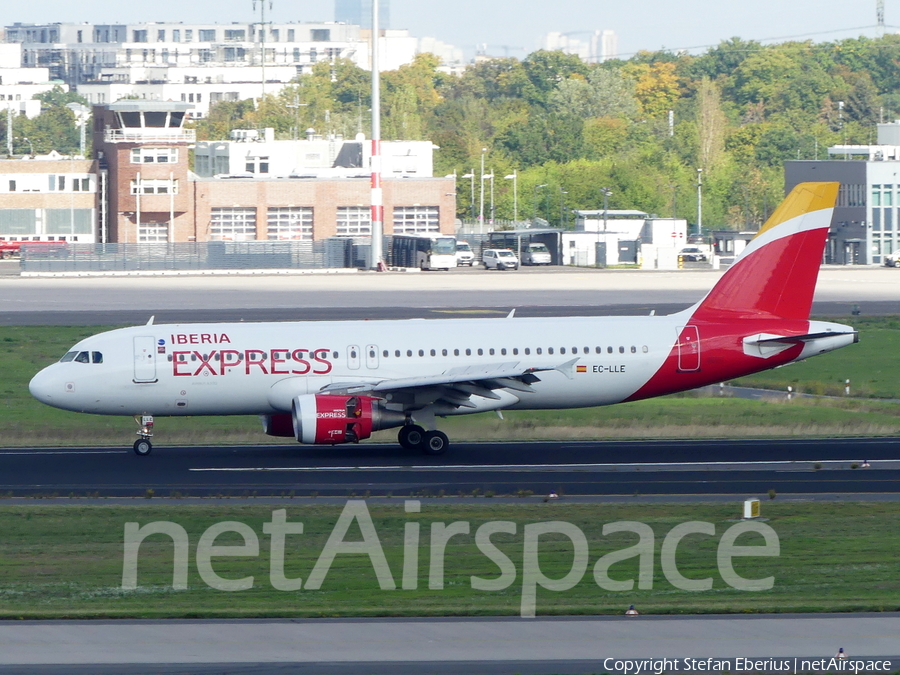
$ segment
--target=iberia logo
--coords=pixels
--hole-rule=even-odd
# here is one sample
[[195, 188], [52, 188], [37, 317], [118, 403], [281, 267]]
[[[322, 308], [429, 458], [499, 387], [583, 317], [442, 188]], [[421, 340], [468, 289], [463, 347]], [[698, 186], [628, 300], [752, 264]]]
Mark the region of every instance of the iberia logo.
[[587, 366], [581, 365], [577, 366], [576, 367], [576, 371], [579, 373], [586, 373], [587, 371]]

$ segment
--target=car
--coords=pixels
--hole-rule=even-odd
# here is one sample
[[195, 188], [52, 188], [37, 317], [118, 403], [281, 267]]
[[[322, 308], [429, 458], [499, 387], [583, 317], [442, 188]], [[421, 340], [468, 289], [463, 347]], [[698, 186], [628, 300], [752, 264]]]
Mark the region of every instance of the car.
[[900, 252], [892, 254], [888, 254], [884, 256], [884, 265], [888, 267], [900, 267]]
[[474, 254], [468, 242], [464, 241], [457, 241], [456, 248], [456, 262], [457, 266], [461, 266], [466, 265], [471, 267], [474, 263]]
[[522, 265], [550, 265], [552, 261], [551, 253], [545, 244], [541, 243], [529, 243], [523, 247], [522, 254]]
[[495, 269], [499, 270], [512, 269], [518, 269], [519, 265], [519, 261], [514, 252], [509, 249], [487, 249], [483, 252], [482, 263], [486, 269]]
[[699, 247], [684, 247], [679, 254], [684, 261], [701, 262], [707, 262], [708, 258], [706, 254]]

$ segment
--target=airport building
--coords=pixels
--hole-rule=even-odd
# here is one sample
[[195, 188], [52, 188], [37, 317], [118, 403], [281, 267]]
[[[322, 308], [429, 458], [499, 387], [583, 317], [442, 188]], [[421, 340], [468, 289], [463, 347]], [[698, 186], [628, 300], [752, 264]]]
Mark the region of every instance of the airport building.
[[[99, 241], [160, 243], [167, 242], [323, 240], [334, 237], [361, 238], [371, 236], [370, 199], [370, 141], [314, 137], [297, 141], [273, 141], [271, 130], [238, 132], [232, 141], [196, 143], [194, 130], [183, 127], [190, 105], [185, 103], [125, 100], [94, 108], [94, 146], [108, 181], [108, 216], [98, 224]], [[388, 142], [384, 174], [385, 233], [453, 232], [456, 208], [454, 179], [432, 177], [432, 144], [428, 142]], [[189, 150], [196, 144], [196, 172], [189, 168]]]
[[828, 148], [828, 160], [786, 161], [785, 166], [785, 190], [787, 195], [798, 183], [809, 181], [839, 181], [841, 186], [825, 253], [825, 262], [832, 264], [884, 264], [885, 256], [900, 252], [900, 225], [898, 209], [900, 192], [900, 121], [877, 125], [877, 143], [873, 145], [841, 145]]
[[39, 241], [63, 241], [77, 243], [93, 243], [97, 241], [97, 228], [102, 212], [100, 172], [97, 161], [77, 158], [65, 158], [54, 152], [49, 155], [12, 160], [0, 160], [0, 239], [16, 242]]

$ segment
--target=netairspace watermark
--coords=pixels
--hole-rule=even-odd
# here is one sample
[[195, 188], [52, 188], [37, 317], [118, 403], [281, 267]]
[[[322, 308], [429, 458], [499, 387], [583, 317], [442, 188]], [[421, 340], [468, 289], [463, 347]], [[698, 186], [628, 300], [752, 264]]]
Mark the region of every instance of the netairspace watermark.
[[727, 659], [709, 658], [687, 658], [632, 659], [607, 658], [603, 660], [603, 671], [620, 675], [662, 675], [666, 673], [701, 672], [726, 673], [750, 672], [761, 673], [805, 673], [816, 672], [839, 673], [891, 672], [894, 663], [890, 660], [873, 659], [811, 658], [750, 658], [740, 657]]
[[[517, 523], [510, 521], [491, 521], [481, 524], [474, 533], [476, 548], [498, 568], [499, 575], [492, 578], [470, 576], [471, 588], [480, 591], [505, 591], [520, 579], [521, 589], [520, 616], [535, 617], [538, 588], [554, 592], [568, 591], [582, 581], [590, 563], [588, 541], [582, 530], [572, 523], [557, 521], [530, 523], [522, 526], [522, 568], [519, 572], [511, 559], [492, 540], [493, 535], [519, 535]], [[320, 590], [337, 555], [350, 554], [368, 556], [381, 590], [397, 590], [397, 580], [390, 568], [365, 500], [348, 500], [307, 580], [285, 577], [285, 545], [288, 535], [303, 535], [303, 522], [288, 522], [286, 509], [272, 511], [271, 521], [263, 524], [263, 533], [270, 536], [270, 558], [269, 584], [278, 591]], [[632, 520], [603, 524], [602, 536], [623, 532], [636, 534], [638, 542], [626, 548], [607, 553], [594, 562], [592, 573], [597, 586], [608, 591], [652, 590], [654, 576], [655, 534], [649, 525]], [[230, 592], [248, 590], [254, 586], [254, 576], [227, 580], [214, 571], [213, 558], [260, 556], [259, 536], [249, 525], [230, 520], [212, 525], [202, 534], [196, 547], [196, 566], [202, 581], [213, 589]], [[746, 521], [733, 524], [721, 534], [716, 553], [718, 573], [727, 585], [742, 591], [762, 591], [774, 588], [774, 575], [756, 580], [737, 575], [732, 560], [739, 557], [779, 557], [780, 543], [775, 529], [760, 521]], [[155, 521], [142, 526], [136, 522], [125, 523], [122, 589], [133, 590], [138, 588], [138, 560], [141, 543], [148, 536], [159, 534], [169, 536], [174, 543], [173, 588], [180, 591], [188, 588], [189, 536], [183, 527], [172, 521]], [[693, 521], [677, 524], [664, 537], [660, 551], [660, 565], [667, 582], [682, 591], [707, 591], [713, 588], [713, 578], [691, 579], [680, 574], [676, 560], [679, 543], [688, 535], [717, 536], [714, 523]], [[470, 522], [460, 521], [449, 523], [433, 522], [430, 527], [428, 583], [429, 590], [444, 589], [445, 550], [452, 537], [472, 537]], [[566, 537], [572, 545], [570, 570], [560, 578], [550, 578], [542, 571], [539, 561], [541, 538], [553, 535]], [[405, 522], [400, 589], [418, 589], [421, 522]], [[638, 558], [638, 579], [614, 580], [609, 575], [611, 565], [634, 558]], [[217, 538], [226, 533], [236, 533], [244, 539], [241, 545], [216, 545]], [[762, 545], [738, 545], [738, 538], [751, 533], [762, 536]], [[417, 500], [405, 501], [406, 514], [421, 513], [421, 503]], [[354, 522], [361, 533], [360, 541], [347, 541], [347, 534]]]

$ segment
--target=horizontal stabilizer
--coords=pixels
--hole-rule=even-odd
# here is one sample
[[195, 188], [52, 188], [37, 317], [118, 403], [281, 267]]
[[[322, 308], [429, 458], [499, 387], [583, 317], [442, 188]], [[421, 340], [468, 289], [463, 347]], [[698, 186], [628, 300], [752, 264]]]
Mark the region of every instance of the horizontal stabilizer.
[[757, 344], [776, 343], [803, 343], [818, 339], [825, 338], [834, 337], [842, 335], [854, 335], [854, 343], [858, 342], [858, 332], [846, 333], [839, 333], [831, 331], [792, 336], [783, 336], [769, 337], [764, 339], [756, 340]]

